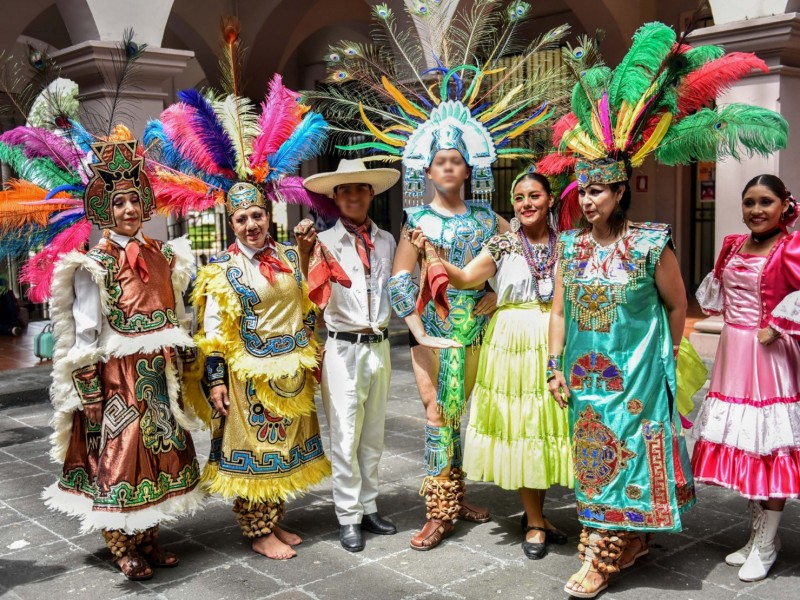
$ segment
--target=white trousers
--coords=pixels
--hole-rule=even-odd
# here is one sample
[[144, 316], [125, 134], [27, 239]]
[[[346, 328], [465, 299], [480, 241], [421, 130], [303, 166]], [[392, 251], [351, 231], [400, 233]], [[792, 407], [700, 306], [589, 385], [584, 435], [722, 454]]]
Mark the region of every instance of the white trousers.
[[378, 464], [383, 451], [385, 418], [391, 371], [390, 346], [388, 339], [376, 344], [354, 343], [328, 338], [325, 347], [325, 354], [322, 371], [321, 390], [324, 408], [330, 428], [330, 453], [332, 464], [332, 485], [336, 514], [341, 525], [360, 524], [363, 514], [371, 514], [377, 511], [376, 500], [378, 492]]

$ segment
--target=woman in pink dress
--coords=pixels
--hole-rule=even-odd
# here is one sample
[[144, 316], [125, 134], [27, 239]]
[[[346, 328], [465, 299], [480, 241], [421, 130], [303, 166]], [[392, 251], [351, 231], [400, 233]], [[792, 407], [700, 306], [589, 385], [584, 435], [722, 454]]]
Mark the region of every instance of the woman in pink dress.
[[705, 313], [724, 315], [724, 323], [709, 389], [694, 426], [695, 445], [692, 462], [695, 480], [734, 489], [751, 501], [753, 517], [750, 539], [744, 547], [726, 557], [727, 564], [740, 567], [739, 578], [745, 582], [764, 579], [776, 558], [781, 544], [776, 534], [786, 499], [800, 497], [800, 335], [800, 233], [786, 231], [798, 218], [798, 205], [780, 179], [772, 175], [760, 175], [746, 184], [742, 196], [743, 221], [752, 233], [726, 236], [713, 272], [706, 277], [696, 295]]

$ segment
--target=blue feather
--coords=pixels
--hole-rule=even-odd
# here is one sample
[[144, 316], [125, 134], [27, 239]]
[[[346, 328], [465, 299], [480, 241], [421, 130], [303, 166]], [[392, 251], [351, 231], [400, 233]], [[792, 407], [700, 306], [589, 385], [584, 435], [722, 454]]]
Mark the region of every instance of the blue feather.
[[192, 88], [178, 92], [178, 99], [194, 108], [197, 114], [191, 118], [192, 125], [196, 128], [196, 132], [203, 140], [208, 151], [213, 157], [216, 163], [222, 168], [235, 170], [236, 156], [233, 144], [210, 102], [196, 89]]
[[87, 153], [91, 151], [91, 145], [97, 141], [94, 136], [87, 131], [80, 123], [75, 120], [69, 120], [70, 126], [67, 132], [70, 137], [81, 149], [83, 151]]
[[281, 175], [286, 175], [296, 172], [302, 162], [316, 156], [321, 150], [326, 138], [327, 130], [327, 123], [319, 113], [310, 112], [303, 119], [287, 141], [272, 155], [268, 157], [268, 162], [271, 168], [267, 181]]

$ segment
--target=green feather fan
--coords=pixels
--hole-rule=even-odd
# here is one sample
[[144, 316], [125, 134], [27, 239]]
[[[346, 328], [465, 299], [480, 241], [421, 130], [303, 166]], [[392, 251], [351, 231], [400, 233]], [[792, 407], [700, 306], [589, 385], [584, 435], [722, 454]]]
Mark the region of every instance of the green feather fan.
[[[592, 104], [597, 107], [597, 103], [602, 96], [603, 91], [607, 89], [611, 78], [611, 69], [605, 66], [591, 68], [586, 70], [582, 75], [579, 83], [574, 86], [571, 103], [572, 110], [585, 130], [592, 131], [591, 120], [592, 110]], [[591, 104], [587, 94], [592, 93]]]
[[759, 154], [765, 156], [786, 146], [788, 135], [788, 123], [779, 114], [764, 108], [740, 104], [731, 104], [718, 111], [705, 108], [692, 115], [686, 117], [671, 127], [662, 143], [656, 151], [655, 156], [660, 163], [671, 166], [690, 163], [695, 160], [710, 161], [730, 156], [738, 160], [743, 149], [747, 155]]
[[656, 22], [643, 25], [634, 35], [632, 47], [614, 71], [611, 85], [609, 89], [609, 99], [612, 106], [617, 110], [621, 107], [623, 99], [630, 104], [635, 104], [647, 90], [653, 82], [664, 60], [668, 56], [676, 41], [676, 36], [673, 29], [661, 23]]
[[57, 166], [51, 159], [42, 157], [29, 159], [21, 146], [10, 146], [4, 143], [0, 143], [0, 161], [8, 164], [20, 179], [27, 180], [44, 189], [51, 189], [63, 185], [80, 185], [80, 179], [76, 174], [68, 173]]

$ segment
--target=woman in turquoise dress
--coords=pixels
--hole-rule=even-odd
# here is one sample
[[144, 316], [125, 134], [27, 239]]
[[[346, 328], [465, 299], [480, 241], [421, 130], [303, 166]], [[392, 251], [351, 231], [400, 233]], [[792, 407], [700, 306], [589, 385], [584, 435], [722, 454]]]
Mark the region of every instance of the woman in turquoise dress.
[[559, 406], [568, 407], [572, 438], [578, 518], [584, 526], [579, 547], [584, 563], [580, 571], [571, 577], [565, 589], [575, 597], [592, 597], [607, 586], [610, 574], [632, 565], [637, 557], [648, 553], [645, 532], [676, 532], [681, 530], [681, 513], [695, 502], [694, 486], [676, 404], [676, 357], [680, 344], [688, 304], [668, 224], [631, 223], [625, 215], [630, 204], [629, 169], [621, 162], [606, 159], [593, 163], [579, 162], [576, 169], [585, 227], [564, 232], [559, 240], [559, 265], [550, 325], [549, 387]]

